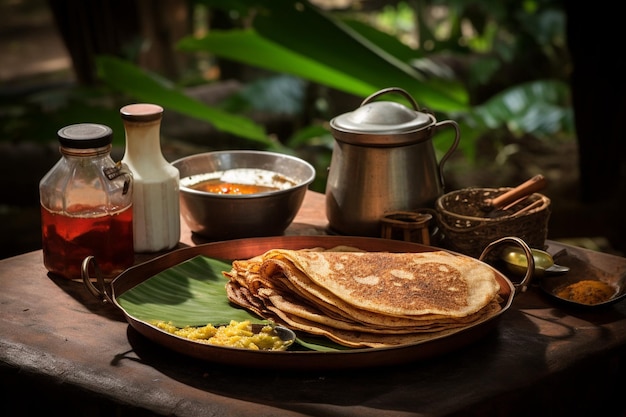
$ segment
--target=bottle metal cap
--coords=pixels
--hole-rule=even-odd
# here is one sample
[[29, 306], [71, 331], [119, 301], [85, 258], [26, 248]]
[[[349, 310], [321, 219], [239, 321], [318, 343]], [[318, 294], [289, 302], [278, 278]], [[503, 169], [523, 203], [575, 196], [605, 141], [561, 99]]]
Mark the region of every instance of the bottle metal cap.
[[111, 128], [105, 125], [89, 123], [82, 123], [67, 126], [59, 130], [57, 134], [60, 143], [63, 147], [79, 149], [100, 148], [111, 144], [112, 142], [113, 133]]

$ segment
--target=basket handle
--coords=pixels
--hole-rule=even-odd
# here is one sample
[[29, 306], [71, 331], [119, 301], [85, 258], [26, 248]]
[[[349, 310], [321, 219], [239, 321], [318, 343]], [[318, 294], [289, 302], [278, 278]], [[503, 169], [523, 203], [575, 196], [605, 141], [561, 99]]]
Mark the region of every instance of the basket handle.
[[438, 226], [444, 230], [451, 230], [457, 233], [469, 233], [474, 231], [484, 226], [484, 222], [480, 222], [472, 226], [465, 227], [461, 228], [455, 227], [447, 222], [443, 217], [439, 210], [433, 210], [432, 211]]

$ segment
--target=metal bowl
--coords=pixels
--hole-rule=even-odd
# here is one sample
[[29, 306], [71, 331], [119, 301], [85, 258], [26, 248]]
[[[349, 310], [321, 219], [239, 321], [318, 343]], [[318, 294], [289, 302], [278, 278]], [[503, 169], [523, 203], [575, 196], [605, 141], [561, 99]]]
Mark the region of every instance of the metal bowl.
[[[223, 240], [239, 238], [281, 235], [291, 223], [300, 208], [309, 184], [314, 180], [316, 173], [314, 167], [306, 161], [290, 155], [264, 151], [235, 150], [237, 151], [217, 151], [192, 155], [173, 161], [172, 165], [179, 169], [181, 181], [180, 192], [181, 214], [191, 231], [211, 240]], [[190, 188], [188, 177], [204, 176], [231, 170], [242, 170], [240, 169], [270, 171], [290, 180], [291, 184], [288, 188], [251, 194], [221, 194]]]

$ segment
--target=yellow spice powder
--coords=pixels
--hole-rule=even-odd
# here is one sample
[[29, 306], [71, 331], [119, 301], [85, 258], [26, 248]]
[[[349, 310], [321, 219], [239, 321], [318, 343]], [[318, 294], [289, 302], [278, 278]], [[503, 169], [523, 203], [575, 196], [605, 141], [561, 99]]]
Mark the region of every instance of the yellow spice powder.
[[593, 305], [607, 301], [615, 294], [616, 290], [608, 284], [604, 282], [596, 280], [584, 280], [556, 289], [555, 293], [558, 297], [562, 298], [583, 304]]

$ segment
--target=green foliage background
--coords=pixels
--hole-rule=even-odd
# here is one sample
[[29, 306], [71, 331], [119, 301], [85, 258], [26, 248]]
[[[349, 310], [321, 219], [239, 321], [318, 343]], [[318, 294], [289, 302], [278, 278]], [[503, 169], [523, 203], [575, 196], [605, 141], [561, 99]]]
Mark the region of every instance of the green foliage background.
[[[330, 90], [362, 99], [383, 88], [399, 87], [405, 90], [425, 109], [433, 112], [439, 120], [452, 119], [459, 123], [461, 131], [459, 150], [470, 160], [477, 158], [478, 141], [523, 140], [528, 137], [551, 141], [574, 138], [570, 91], [568, 83], [569, 65], [564, 36], [565, 18], [559, 2], [551, 0], [501, 1], [428, 0], [391, 2], [385, 7], [374, 10], [351, 9], [326, 11], [306, 1], [196, 0], [189, 7], [202, 7], [208, 12], [221, 11], [231, 19], [228, 30], [210, 30], [202, 37], [191, 34], [178, 41], [176, 48], [191, 56], [210, 56], [216, 63], [229, 62], [256, 69], [258, 77], [245, 81], [245, 88], [223, 102], [211, 107], [186, 93], [190, 84], [218, 82], [195, 77], [170, 80], [141, 68], [131, 60], [101, 55], [97, 59], [100, 87], [83, 86], [15, 98], [8, 97], [0, 103], [0, 110], [5, 117], [1, 132], [3, 140], [55, 140], [54, 132], [64, 125], [81, 121], [108, 123], [116, 132], [124, 132], [118, 114], [118, 108], [130, 101], [142, 101], [160, 104], [167, 110], [199, 120], [228, 136], [237, 137], [239, 146], [298, 153], [313, 147], [326, 156], [321, 157], [322, 165], [327, 160], [333, 141], [326, 124], [333, 116]], [[278, 137], [251, 116], [256, 111], [286, 114], [297, 122], [298, 129], [288, 137]], [[451, 146], [452, 134], [443, 131], [433, 144], [441, 154]], [[207, 138], [207, 146], [224, 146]], [[118, 134], [116, 140], [123, 143], [123, 136]]]

